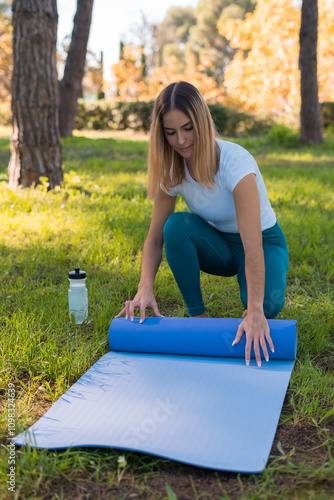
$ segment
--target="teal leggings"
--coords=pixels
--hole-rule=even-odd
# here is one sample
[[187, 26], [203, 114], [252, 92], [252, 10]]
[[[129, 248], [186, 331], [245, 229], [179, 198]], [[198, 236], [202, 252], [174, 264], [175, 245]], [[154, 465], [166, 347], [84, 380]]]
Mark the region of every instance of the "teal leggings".
[[[198, 216], [188, 212], [175, 212], [168, 219], [164, 228], [164, 240], [167, 259], [186, 304], [190, 316], [196, 316], [202, 314], [205, 310], [200, 285], [200, 271], [213, 275], [224, 276], [230, 276], [237, 275], [238, 282], [240, 287], [240, 298], [245, 308], [247, 308], [247, 286], [245, 272], [245, 256], [242, 241], [239, 233], [225, 233], [217, 230]], [[286, 276], [288, 269], [289, 262], [287, 244], [284, 234], [277, 222], [273, 227], [262, 232], [265, 264], [265, 290], [263, 307], [265, 316], [273, 319], [283, 308], [285, 300]]]

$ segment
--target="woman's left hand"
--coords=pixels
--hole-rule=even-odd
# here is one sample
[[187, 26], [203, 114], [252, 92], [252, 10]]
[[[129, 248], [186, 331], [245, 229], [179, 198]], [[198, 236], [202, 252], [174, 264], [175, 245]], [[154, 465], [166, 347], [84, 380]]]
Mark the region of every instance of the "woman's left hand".
[[247, 365], [249, 365], [251, 356], [251, 348], [253, 344], [257, 366], [261, 366], [261, 359], [260, 346], [261, 346], [265, 360], [269, 362], [269, 357], [266, 343], [266, 339], [272, 352], [274, 352], [274, 345], [270, 336], [270, 329], [267, 320], [262, 312], [252, 312], [254, 313], [247, 312], [246, 316], [239, 326], [233, 345], [237, 344], [241, 339], [244, 333], [246, 334], [245, 360]]

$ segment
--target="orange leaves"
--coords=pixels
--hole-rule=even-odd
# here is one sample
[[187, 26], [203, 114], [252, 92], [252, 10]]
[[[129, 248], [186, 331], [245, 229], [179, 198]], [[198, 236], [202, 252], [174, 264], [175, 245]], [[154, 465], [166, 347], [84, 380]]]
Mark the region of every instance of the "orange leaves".
[[319, 11], [318, 47], [318, 72], [319, 94], [321, 101], [334, 101], [334, 78], [333, 74], [334, 62], [334, 1], [320, 0]]
[[[244, 21], [231, 19], [218, 24], [218, 30], [229, 40], [232, 47], [239, 50], [225, 71], [225, 84], [229, 97], [245, 109], [258, 112], [262, 111], [276, 113], [289, 112], [300, 105], [300, 77], [298, 68], [299, 48], [300, 7], [293, 7], [291, 0], [259, 0], [253, 13], [247, 14]], [[333, 0], [319, 0], [318, 59], [319, 100], [334, 100], [334, 73], [332, 69], [334, 65], [334, 27]]]
[[[254, 111], [289, 112], [299, 104], [299, 94], [298, 87], [299, 83], [298, 60], [299, 49], [298, 38], [298, 33], [300, 22], [300, 10], [294, 9], [290, 0], [259, 0], [253, 13], [247, 14], [244, 21], [236, 20], [229, 20], [218, 24], [218, 30], [229, 39], [232, 47], [240, 49], [225, 71], [225, 84], [229, 95], [241, 104], [245, 109]], [[246, 55], [243, 51], [249, 51]]]
[[143, 74], [143, 68], [140, 62], [141, 53], [142, 49], [137, 47], [129, 46], [124, 46], [123, 51], [123, 58], [114, 65], [112, 66], [112, 70], [115, 77], [117, 88], [117, 95], [121, 101], [130, 101], [139, 99], [141, 93], [145, 92], [146, 83]]
[[[142, 67], [140, 63], [140, 49], [129, 46], [124, 47], [124, 58], [114, 65], [112, 69], [117, 87], [119, 101], [131, 101], [136, 100], [147, 101], [154, 100], [162, 89], [174, 81], [186, 80], [196, 86], [201, 92], [207, 102], [222, 102], [224, 95], [224, 89], [219, 89], [216, 81], [201, 71], [201, 65], [197, 65], [196, 58], [193, 54], [187, 56], [185, 62], [185, 69], [183, 73], [178, 73], [179, 63], [175, 56], [170, 56], [166, 61], [165, 65], [154, 68], [151, 74], [144, 78], [142, 74]], [[202, 64], [210, 65], [210, 60], [206, 57]]]
[[9, 19], [5, 17], [0, 17], [0, 44], [1, 48], [0, 55], [0, 101], [9, 101], [11, 96], [10, 97], [11, 85], [11, 77], [13, 68], [12, 49], [12, 27]]

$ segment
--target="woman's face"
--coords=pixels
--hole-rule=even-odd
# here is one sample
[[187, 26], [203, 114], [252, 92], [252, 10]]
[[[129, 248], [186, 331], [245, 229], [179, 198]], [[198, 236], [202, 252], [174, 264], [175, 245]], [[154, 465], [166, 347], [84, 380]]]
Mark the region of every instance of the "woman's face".
[[165, 113], [162, 118], [163, 131], [166, 139], [170, 146], [182, 156], [187, 162], [188, 166], [190, 165], [193, 153], [194, 141], [194, 134], [193, 125], [191, 119], [181, 111], [176, 109]]

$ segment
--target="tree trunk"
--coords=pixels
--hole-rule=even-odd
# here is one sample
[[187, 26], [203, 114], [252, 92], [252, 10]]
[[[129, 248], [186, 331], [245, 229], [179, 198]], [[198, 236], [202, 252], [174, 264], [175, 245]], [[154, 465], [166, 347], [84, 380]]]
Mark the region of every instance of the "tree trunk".
[[61, 183], [63, 178], [61, 164], [61, 149], [58, 118], [57, 92], [56, 50], [58, 13], [56, 0], [14, 0], [12, 5], [13, 15], [13, 61], [12, 96], [13, 133], [11, 137], [11, 155], [9, 165], [9, 187], [14, 190], [20, 185], [27, 187], [39, 183], [40, 177], [48, 177], [50, 190]]
[[301, 142], [307, 144], [323, 142], [323, 133], [321, 117], [321, 111], [318, 96], [317, 63], [317, 44], [318, 22], [318, 4], [317, 0], [303, 0], [302, 7], [302, 13], [300, 33], [300, 43], [299, 66], [301, 74], [301, 113], [300, 117], [301, 127]]
[[82, 93], [82, 87], [81, 83], [84, 75], [87, 47], [91, 22], [93, 4], [93, 0], [77, 0], [77, 10], [75, 15], [71, 42], [68, 53], [63, 78], [59, 86], [60, 92], [59, 111], [60, 131], [61, 137], [67, 137], [72, 136], [77, 112], [77, 101]]

